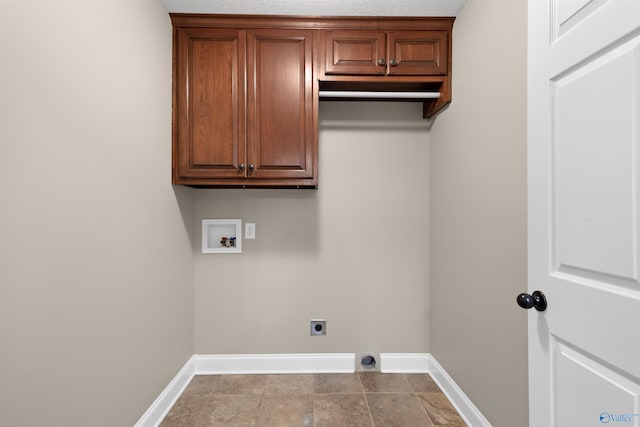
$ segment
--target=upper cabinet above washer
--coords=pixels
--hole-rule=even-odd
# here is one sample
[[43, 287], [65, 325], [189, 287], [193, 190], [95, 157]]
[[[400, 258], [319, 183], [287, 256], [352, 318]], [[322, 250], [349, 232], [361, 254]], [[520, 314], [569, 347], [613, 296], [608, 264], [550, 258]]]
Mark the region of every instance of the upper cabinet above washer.
[[439, 31], [392, 31], [388, 32], [363, 30], [359, 31], [347, 30], [325, 31], [323, 35], [324, 59], [324, 76], [331, 75], [414, 76], [427, 75], [445, 75], [448, 71], [449, 33], [443, 30]]
[[424, 118], [433, 118], [451, 102], [451, 32], [454, 18], [297, 17], [236, 15], [172, 14], [173, 32], [173, 183], [201, 187], [241, 187], [316, 188], [318, 181], [318, 112], [320, 100], [353, 99], [409, 100], [422, 103]]

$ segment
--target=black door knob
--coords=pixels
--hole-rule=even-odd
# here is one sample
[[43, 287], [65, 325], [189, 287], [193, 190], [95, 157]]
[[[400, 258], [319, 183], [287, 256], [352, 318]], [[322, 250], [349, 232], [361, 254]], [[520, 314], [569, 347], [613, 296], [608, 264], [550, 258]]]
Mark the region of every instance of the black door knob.
[[522, 293], [517, 296], [516, 300], [518, 305], [523, 308], [526, 309], [534, 308], [538, 311], [545, 311], [547, 306], [547, 302], [545, 297], [543, 293], [539, 291], [534, 291], [531, 295], [527, 293]]

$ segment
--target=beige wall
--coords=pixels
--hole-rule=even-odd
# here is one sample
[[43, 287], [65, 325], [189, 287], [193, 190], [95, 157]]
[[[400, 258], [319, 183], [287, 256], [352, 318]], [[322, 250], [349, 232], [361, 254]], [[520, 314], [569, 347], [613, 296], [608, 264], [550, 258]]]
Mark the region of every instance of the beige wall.
[[470, 0], [456, 20], [454, 28], [454, 45], [453, 104], [437, 120], [431, 130], [431, 349], [436, 358], [495, 427], [527, 426], [527, 376], [526, 314], [515, 305], [515, 296], [526, 288], [526, 0]]
[[[525, 0], [471, 0], [456, 21], [454, 36], [454, 102], [428, 132], [417, 103], [322, 103], [320, 114], [320, 186], [319, 190], [194, 190], [170, 187], [170, 143], [171, 31], [167, 12], [157, 0], [64, 1], [0, 0], [1, 61], [0, 133], [0, 426], [132, 425], [193, 353], [382, 352], [432, 352], [495, 427], [526, 425], [526, 317], [514, 305], [515, 294], [526, 288], [525, 77]], [[202, 255], [200, 249], [200, 218], [238, 218], [257, 223], [257, 240], [244, 242], [243, 255]], [[327, 318], [328, 336], [309, 337], [309, 318]]]
[[192, 354], [192, 289], [193, 259], [188, 231], [192, 222], [190, 190], [171, 188], [170, 176], [171, 28], [167, 12], [157, 0], [65, 1], [2, 0], [0, 56], [4, 65], [0, 82], [1, 151], [0, 188], [2, 208], [0, 228], [1, 289], [0, 340], [0, 425], [8, 427], [132, 426]]
[[[242, 254], [201, 254], [199, 246], [195, 248], [195, 353], [216, 353], [363, 352], [425, 352], [429, 350], [428, 231], [428, 133], [419, 103], [350, 103], [332, 102], [320, 104], [320, 184], [318, 190], [198, 190], [194, 197], [194, 227], [199, 228], [201, 218], [238, 218], [257, 224], [257, 240], [244, 240]], [[312, 318], [327, 319], [327, 336], [310, 337], [308, 321]]]

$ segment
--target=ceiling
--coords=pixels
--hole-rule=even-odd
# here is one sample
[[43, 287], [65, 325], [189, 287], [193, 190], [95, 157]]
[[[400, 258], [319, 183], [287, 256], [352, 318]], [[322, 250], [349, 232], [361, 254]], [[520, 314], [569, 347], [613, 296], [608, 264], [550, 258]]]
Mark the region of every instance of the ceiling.
[[280, 15], [334, 16], [456, 16], [468, 0], [161, 0], [170, 13], [204, 13], [227, 14], [257, 14]]

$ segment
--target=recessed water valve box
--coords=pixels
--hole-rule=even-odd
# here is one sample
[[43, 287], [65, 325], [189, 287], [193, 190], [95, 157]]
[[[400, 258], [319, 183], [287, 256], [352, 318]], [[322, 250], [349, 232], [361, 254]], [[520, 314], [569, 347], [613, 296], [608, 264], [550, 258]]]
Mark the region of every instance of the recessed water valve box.
[[312, 336], [321, 335], [326, 335], [326, 320], [314, 319], [313, 318], [310, 322], [310, 333]]

